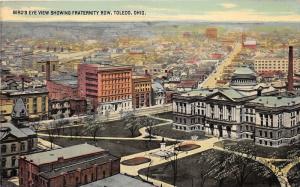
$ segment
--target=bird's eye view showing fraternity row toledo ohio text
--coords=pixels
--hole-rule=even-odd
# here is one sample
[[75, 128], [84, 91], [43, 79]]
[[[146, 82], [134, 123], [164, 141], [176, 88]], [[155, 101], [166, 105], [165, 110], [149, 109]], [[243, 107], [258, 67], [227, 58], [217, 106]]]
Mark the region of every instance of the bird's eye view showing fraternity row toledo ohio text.
[[300, 0], [0, 0], [0, 187], [300, 187]]

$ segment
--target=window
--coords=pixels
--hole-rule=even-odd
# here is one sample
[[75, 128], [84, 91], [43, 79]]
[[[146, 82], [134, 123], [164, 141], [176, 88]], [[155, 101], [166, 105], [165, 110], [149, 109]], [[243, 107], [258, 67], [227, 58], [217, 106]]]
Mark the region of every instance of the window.
[[271, 131], [270, 134], [270, 138], [273, 138], [273, 135]]
[[21, 149], [20, 147], [21, 151], [23, 151], [25, 150], [25, 143], [23, 141], [21, 144]]
[[7, 146], [6, 145], [2, 145], [1, 148], [1, 153], [6, 153], [7, 149]]
[[261, 138], [262, 135], [262, 131], [260, 129], [259, 134]]
[[16, 146], [17, 145], [13, 144], [11, 146], [11, 152], [15, 152], [16, 150]]
[[11, 164], [13, 168], [16, 164], [16, 157], [14, 155], [11, 159]]
[[1, 162], [2, 167], [5, 167], [6, 165], [6, 158], [2, 158], [2, 164]]

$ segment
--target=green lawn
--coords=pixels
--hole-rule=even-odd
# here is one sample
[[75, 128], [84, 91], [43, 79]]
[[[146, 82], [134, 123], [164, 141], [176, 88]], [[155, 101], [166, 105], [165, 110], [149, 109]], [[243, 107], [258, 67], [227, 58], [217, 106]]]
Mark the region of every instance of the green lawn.
[[[119, 121], [105, 122], [104, 125], [105, 129], [98, 132], [97, 135], [97, 136], [108, 137], [131, 137], [131, 133], [128, 129], [124, 128], [126, 127], [126, 124], [121, 120], [117, 120]], [[83, 132], [85, 130], [83, 126], [78, 126], [76, 127], [63, 128], [58, 131], [54, 131], [55, 134], [59, 133], [60, 135], [64, 135], [81, 136], [79, 135], [86, 136], [92, 136]], [[165, 121], [153, 119], [155, 125], [163, 122]], [[136, 137], [140, 135], [139, 131], [137, 130], [134, 134], [133, 138], [134, 137]], [[44, 131], [39, 131], [42, 133], [47, 133], [47, 131], [43, 130]], [[143, 118], [145, 117], [140, 117]]]
[[154, 127], [154, 135], [158, 135], [164, 137], [165, 137], [182, 140], [190, 140], [191, 138], [191, 136], [196, 135], [198, 136], [198, 139], [204, 139], [207, 137], [204, 134], [204, 132], [196, 131], [198, 132], [186, 132], [173, 129], [172, 124], [168, 125], [166, 125]]
[[[59, 138], [54, 138], [54, 143], [60, 146], [65, 147], [86, 143], [100, 147], [107, 150], [112, 154], [116, 156], [120, 157], [137, 153], [153, 149], [159, 148], [160, 146], [160, 140], [152, 140], [149, 144], [149, 141], [145, 140], [96, 140], [96, 143], [92, 140], [82, 139]], [[167, 145], [171, 145], [175, 143], [176, 142], [167, 142]], [[47, 136], [42, 138], [48, 140]]]

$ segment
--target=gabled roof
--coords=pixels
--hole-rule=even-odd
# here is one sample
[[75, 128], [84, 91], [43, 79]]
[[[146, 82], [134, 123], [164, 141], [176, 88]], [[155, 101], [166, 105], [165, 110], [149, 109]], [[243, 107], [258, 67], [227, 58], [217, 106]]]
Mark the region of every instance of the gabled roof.
[[208, 96], [207, 98], [212, 98], [216, 96], [219, 96], [221, 99], [222, 97], [229, 100], [234, 101], [238, 99], [242, 99], [240, 98], [246, 97], [246, 96], [242, 94], [238, 91], [231, 88], [227, 88], [225, 89], [220, 89], [214, 93]]
[[[14, 124], [8, 123], [1, 123], [0, 129], [1, 128], [9, 128], [10, 130], [8, 134], [7, 133], [5, 137], [10, 134], [11, 135], [15, 136], [17, 138], [25, 138], [31, 135], [33, 135], [37, 134], [30, 129], [28, 128], [22, 128], [20, 129], [13, 125]], [[5, 134], [0, 132], [0, 137], [1, 137]]]
[[13, 110], [11, 114], [12, 118], [21, 118], [25, 117], [24, 118], [28, 117], [28, 113], [24, 103], [22, 99], [20, 98], [18, 98], [13, 108]]

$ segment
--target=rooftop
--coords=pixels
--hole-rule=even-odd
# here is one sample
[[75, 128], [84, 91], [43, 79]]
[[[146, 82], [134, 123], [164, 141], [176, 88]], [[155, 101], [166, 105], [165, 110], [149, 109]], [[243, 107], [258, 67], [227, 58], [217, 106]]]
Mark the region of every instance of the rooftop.
[[95, 164], [100, 165], [119, 159], [119, 158], [116, 157], [110, 154], [105, 152], [104, 154], [100, 153], [100, 154], [86, 156], [84, 157], [79, 157], [75, 159], [65, 160], [61, 162], [57, 162], [53, 164], [52, 164], [50, 168], [49, 165], [45, 165], [40, 167], [40, 175], [41, 175], [46, 178], [52, 178], [60, 175], [63, 173], [71, 172], [80, 168], [81, 169], [83, 170], [91, 167], [95, 165]]
[[40, 88], [30, 88], [23, 90], [25, 91], [21, 90], [1, 90], [1, 94], [8, 94], [12, 96], [17, 95], [15, 96], [22, 95], [38, 94], [43, 93], [48, 93], [47, 89], [44, 87]]
[[39, 165], [54, 162], [60, 157], [62, 157], [65, 159], [67, 159], [77, 157], [84, 155], [101, 152], [105, 151], [104, 150], [98, 147], [93, 146], [88, 144], [78, 144], [80, 145], [76, 145], [64, 148], [39, 153], [28, 155], [26, 156], [26, 160], [30, 161], [31, 159], [34, 164]]
[[101, 180], [96, 181], [88, 184], [83, 185], [80, 187], [120, 187], [124, 186], [133, 187], [153, 187], [155, 186], [150, 184], [134, 178], [132, 177], [121, 174], [117, 174], [110, 177], [105, 178]]
[[234, 71], [234, 75], [251, 75], [256, 76], [256, 74], [253, 70], [248, 67], [240, 67], [236, 68], [236, 70]]
[[[8, 123], [1, 123], [0, 128], [9, 128], [10, 130], [8, 134], [10, 134], [18, 138], [26, 138], [28, 136], [35, 135], [35, 131], [34, 133], [31, 129], [27, 128], [18, 128], [13, 125], [14, 124]], [[3, 134], [0, 131], [0, 136], [1, 138]]]
[[254, 103], [262, 104], [263, 106], [270, 107], [275, 107], [290, 106], [298, 104], [300, 104], [300, 96], [296, 97], [277, 96], [261, 96], [249, 102]]
[[97, 68], [99, 70], [108, 70], [112, 69], [125, 68], [132, 68], [132, 66], [125, 65], [111, 64], [79, 64], [82, 65], [87, 65], [91, 67]]

